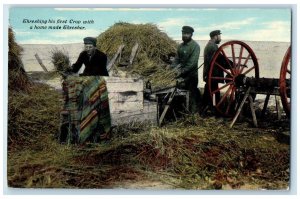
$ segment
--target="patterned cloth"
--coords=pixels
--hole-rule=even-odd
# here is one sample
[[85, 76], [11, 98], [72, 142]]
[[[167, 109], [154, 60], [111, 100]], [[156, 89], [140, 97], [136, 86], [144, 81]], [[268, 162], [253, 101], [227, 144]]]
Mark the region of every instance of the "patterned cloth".
[[63, 82], [63, 94], [64, 102], [63, 109], [61, 113], [60, 142], [75, 143], [83, 143], [87, 141], [96, 142], [100, 141], [100, 135], [109, 132], [111, 127], [111, 121], [109, 105], [107, 88], [106, 87], [106, 83], [103, 77], [98, 76], [78, 77], [73, 76], [69, 76]]

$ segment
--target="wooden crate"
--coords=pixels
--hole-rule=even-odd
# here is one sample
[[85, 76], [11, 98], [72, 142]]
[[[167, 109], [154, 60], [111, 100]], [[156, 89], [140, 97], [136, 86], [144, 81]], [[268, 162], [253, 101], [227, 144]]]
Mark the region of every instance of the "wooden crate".
[[143, 80], [140, 79], [130, 78], [106, 77], [105, 76], [108, 93], [111, 114], [112, 120], [113, 125], [115, 125], [133, 122], [147, 122], [156, 123], [156, 114], [157, 110], [156, 106], [156, 102], [145, 101], [143, 95], [144, 90], [143, 89]]

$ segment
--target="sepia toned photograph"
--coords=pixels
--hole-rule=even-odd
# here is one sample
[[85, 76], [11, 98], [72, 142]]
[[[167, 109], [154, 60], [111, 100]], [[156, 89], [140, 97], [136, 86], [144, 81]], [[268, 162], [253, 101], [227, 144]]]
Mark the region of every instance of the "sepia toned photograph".
[[95, 189], [165, 190], [289, 190], [291, 186], [290, 164], [291, 160], [291, 105], [292, 39], [292, 9], [288, 7], [262, 8], [247, 7], [167, 8], [107, 8], [102, 7], [86, 8], [10, 6], [8, 16], [8, 64], [7, 183], [9, 188], [48, 188]]

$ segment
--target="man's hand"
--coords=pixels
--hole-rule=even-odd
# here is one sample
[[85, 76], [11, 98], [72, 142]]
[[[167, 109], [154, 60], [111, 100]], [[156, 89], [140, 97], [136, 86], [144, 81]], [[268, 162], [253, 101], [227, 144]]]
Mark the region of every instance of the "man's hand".
[[181, 64], [179, 64], [173, 69], [175, 73], [175, 77], [178, 78], [179, 78], [182, 73], [181, 68]]
[[71, 67], [68, 67], [63, 71], [58, 72], [62, 75], [63, 78], [69, 77], [68, 76], [73, 74], [75, 72], [73, 72]]
[[175, 77], [178, 78], [180, 77], [182, 73], [180, 69], [176, 69], [174, 70], [175, 72]]
[[176, 82], [176, 86], [179, 88], [183, 88], [187, 85], [185, 85], [185, 80], [182, 78], [177, 78]]

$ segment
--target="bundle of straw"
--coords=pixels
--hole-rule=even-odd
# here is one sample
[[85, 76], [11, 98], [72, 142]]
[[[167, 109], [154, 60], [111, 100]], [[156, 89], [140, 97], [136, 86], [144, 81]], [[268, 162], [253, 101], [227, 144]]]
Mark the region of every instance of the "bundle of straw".
[[56, 71], [59, 72], [63, 72], [70, 68], [70, 60], [69, 56], [65, 51], [57, 49], [55, 49], [50, 53], [52, 54], [51, 58], [51, 62], [52, 62], [54, 66]]

